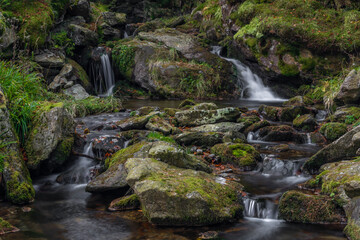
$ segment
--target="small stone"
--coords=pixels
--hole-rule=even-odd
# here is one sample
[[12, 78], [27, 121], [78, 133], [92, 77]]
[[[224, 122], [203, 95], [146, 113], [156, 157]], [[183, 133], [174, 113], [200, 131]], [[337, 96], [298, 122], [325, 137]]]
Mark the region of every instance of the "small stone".
[[90, 132], [91, 131], [87, 128], [84, 130], [84, 134], [89, 134]]
[[22, 206], [22, 211], [26, 213], [29, 212], [33, 211], [32, 210], [32, 208], [24, 206], [23, 208]]
[[191, 148], [190, 151], [193, 153], [197, 151], [197, 148], [195, 146]]
[[214, 231], [207, 231], [209, 232], [200, 233], [199, 235], [199, 239], [205, 239], [207, 240], [214, 239], [218, 238], [218, 234], [219, 236], [218, 232]]
[[197, 149], [196, 152], [197, 155], [199, 155], [203, 154], [203, 150], [201, 149]]

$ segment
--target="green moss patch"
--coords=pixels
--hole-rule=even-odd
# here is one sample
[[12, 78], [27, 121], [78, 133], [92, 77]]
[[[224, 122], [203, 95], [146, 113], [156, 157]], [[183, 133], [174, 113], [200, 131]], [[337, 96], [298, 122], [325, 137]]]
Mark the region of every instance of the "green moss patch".
[[323, 125], [320, 129], [320, 132], [330, 141], [334, 141], [343, 135], [347, 132], [347, 128], [346, 124], [339, 123], [335, 122], [330, 122], [332, 123], [327, 123]]

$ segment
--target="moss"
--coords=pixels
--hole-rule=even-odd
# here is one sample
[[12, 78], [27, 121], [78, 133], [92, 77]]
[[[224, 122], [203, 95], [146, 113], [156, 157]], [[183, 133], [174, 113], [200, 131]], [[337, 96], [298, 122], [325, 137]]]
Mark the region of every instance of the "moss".
[[133, 195], [123, 197], [117, 200], [113, 203], [111, 204], [110, 209], [113, 210], [131, 210], [140, 208], [140, 204], [139, 197], [135, 194], [131, 194]]
[[8, 233], [15, 232], [19, 231], [19, 229], [18, 229], [13, 226], [7, 221], [0, 217], [0, 235]]
[[298, 76], [300, 72], [298, 66], [296, 65], [292, 65], [284, 63], [281, 61], [280, 60], [279, 66], [281, 74], [288, 77], [293, 77]]
[[147, 139], [151, 141], [157, 140], [160, 141], [164, 141], [170, 143], [175, 143], [175, 140], [173, 138], [164, 136], [162, 133], [156, 132], [152, 132], [147, 135]]
[[342, 222], [342, 219], [344, 214], [342, 210], [338, 208], [334, 202], [330, 198], [326, 196], [316, 195], [309, 195], [296, 191], [287, 191], [282, 197], [279, 204], [279, 216], [285, 220], [290, 222], [309, 223], [314, 223], [333, 222], [338, 223]]
[[195, 105], [196, 105], [195, 101], [191, 99], [186, 99], [180, 103], [178, 107], [178, 108], [182, 109], [186, 109], [190, 108]]
[[90, 89], [92, 86], [90, 82], [89, 78], [85, 70], [75, 61], [71, 59], [67, 59], [67, 62], [71, 64], [76, 71], [75, 72], [75, 76], [80, 79], [80, 80], [82, 84], [80, 85], [84, 86], [85, 89]]
[[7, 181], [6, 186], [7, 193], [7, 197], [12, 203], [19, 204], [23, 204], [28, 203], [33, 201], [35, 196], [35, 191], [32, 185], [29, 183], [22, 181], [19, 178], [19, 172], [15, 172], [12, 177], [10, 181]]
[[136, 153], [141, 151], [141, 149], [147, 144], [144, 142], [140, 142], [123, 149], [122, 149], [117, 152], [111, 157], [106, 159], [105, 162], [105, 166], [108, 168], [116, 164], [124, 164], [128, 158], [133, 158]]
[[93, 97], [89, 97], [89, 98], [82, 100], [80, 100], [64, 101], [64, 106], [67, 111], [74, 117], [84, 117], [88, 115], [92, 115], [109, 112], [118, 112], [122, 109], [122, 105], [121, 100], [113, 97], [103, 98]]
[[345, 234], [347, 235], [349, 239], [353, 240], [360, 239], [360, 227], [358, 223], [355, 220], [351, 219], [348, 222], [348, 223], [344, 230]]
[[347, 128], [346, 124], [331, 122], [332, 123], [327, 123], [323, 125], [320, 129], [320, 132], [330, 141], [334, 141], [343, 135], [347, 132]]
[[62, 164], [66, 162], [71, 153], [74, 142], [74, 137], [69, 137], [61, 141], [55, 150], [52, 154], [52, 159], [55, 159], [56, 163]]
[[259, 154], [255, 149], [255, 148], [250, 145], [246, 144], [230, 144], [227, 143], [223, 144], [218, 144], [211, 148], [211, 152], [216, 155], [220, 156], [222, 163], [232, 163], [237, 165], [240, 167], [254, 167], [256, 164], [256, 159], [259, 158]]

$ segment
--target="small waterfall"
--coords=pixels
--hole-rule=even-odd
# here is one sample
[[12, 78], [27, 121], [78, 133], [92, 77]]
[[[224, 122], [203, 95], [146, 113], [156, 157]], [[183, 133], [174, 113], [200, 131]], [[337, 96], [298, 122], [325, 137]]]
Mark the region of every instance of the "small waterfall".
[[[81, 157], [76, 160], [76, 162], [72, 168], [61, 174], [57, 177], [56, 181], [60, 183], [69, 184], [84, 184], [88, 183], [92, 176], [93, 162], [92, 160], [86, 157]], [[94, 156], [92, 149], [92, 142], [90, 142], [85, 145], [83, 153], [84, 155], [92, 157]]]
[[241, 94], [241, 98], [248, 98], [249, 100], [270, 101], [283, 101], [283, 99], [277, 98], [270, 88], [265, 86], [261, 78], [252, 72], [250, 68], [239, 61], [239, 60], [228, 58], [223, 57], [220, 55], [221, 51], [221, 47], [214, 45], [212, 53], [217, 55], [225, 60], [231, 62], [235, 66], [237, 70], [238, 86], [240, 86], [242, 90]]
[[113, 92], [115, 85], [115, 78], [110, 59], [109, 55], [104, 47], [99, 47], [93, 51], [91, 64], [90, 67], [90, 74], [89, 74], [96, 92], [100, 97], [104, 97], [111, 96]]
[[304, 162], [305, 161], [304, 159], [296, 160], [281, 160], [270, 156], [265, 156], [259, 168], [259, 171], [263, 173], [263, 174], [267, 174], [273, 176], [296, 176], [299, 169]]
[[319, 110], [315, 117], [318, 122], [323, 122], [326, 118], [328, 114], [328, 112], [324, 110]]
[[244, 216], [249, 217], [267, 219], [277, 219], [278, 217], [278, 209], [276, 205], [271, 201], [266, 199], [264, 200], [252, 199], [248, 198], [244, 198], [243, 203], [244, 201]]
[[313, 143], [312, 142], [310, 133], [306, 133], [306, 144], [312, 145]]

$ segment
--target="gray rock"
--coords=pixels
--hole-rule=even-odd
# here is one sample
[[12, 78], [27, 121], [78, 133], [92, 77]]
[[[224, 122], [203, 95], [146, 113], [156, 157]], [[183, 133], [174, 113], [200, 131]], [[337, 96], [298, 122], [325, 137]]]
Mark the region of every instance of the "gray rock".
[[161, 113], [159, 112], [153, 112], [145, 116], [138, 117], [134, 117], [123, 120], [116, 123], [120, 128], [123, 131], [131, 130], [136, 129], [140, 130], [145, 128], [146, 125], [150, 119], [151, 118], [156, 115], [158, 115]]
[[222, 122], [229, 122], [234, 121], [235, 123], [236, 119], [240, 116], [240, 112], [237, 108], [227, 107], [229, 108], [225, 108], [214, 110], [189, 110], [177, 112], [176, 111], [175, 118], [178, 122], [180, 126], [198, 126], [208, 124], [212, 124]]
[[61, 69], [65, 64], [65, 57], [54, 53], [52, 52], [48, 52], [38, 55], [36, 55], [34, 59], [36, 63], [45, 68], [54, 68]]
[[90, 19], [90, 2], [87, 0], [71, 0], [71, 4], [69, 8], [67, 9], [67, 13], [71, 16], [81, 16], [85, 18], [88, 22]]
[[128, 183], [138, 196], [140, 200], [144, 214], [150, 222], [157, 225], [178, 226], [193, 226], [214, 224], [233, 220], [241, 216], [242, 207], [237, 199], [238, 191], [243, 187], [240, 185], [224, 181], [223, 184], [218, 183], [216, 177], [201, 171], [187, 170], [174, 167], [154, 159], [146, 158], [132, 158], [127, 161], [125, 165], [128, 175], [126, 179]]
[[88, 192], [94, 193], [110, 191], [119, 190], [126, 188], [128, 188], [128, 185], [126, 181], [127, 174], [125, 168], [123, 164], [118, 164], [120, 165], [114, 165], [111, 167], [106, 171], [98, 176], [93, 180], [88, 183], [85, 190]]
[[102, 32], [103, 34], [105, 39], [109, 40], [116, 39], [114, 40], [122, 38], [123, 34], [124, 33], [117, 29], [112, 27], [105, 23], [104, 23], [102, 24], [101, 25]]
[[77, 84], [69, 88], [64, 90], [64, 93], [67, 95], [71, 96], [75, 98], [75, 100], [82, 100], [88, 98], [90, 96], [86, 91], [80, 84]]
[[75, 123], [72, 117], [61, 104], [54, 104], [48, 103], [48, 105], [44, 106], [38, 110], [37, 115], [32, 121], [33, 126], [32, 130], [29, 134], [25, 144], [25, 147], [28, 157], [27, 167], [35, 174], [40, 174], [40, 168], [46, 172], [52, 172], [60, 167], [65, 163], [71, 152], [71, 149], [74, 141]]
[[189, 131], [196, 132], [230, 132], [228, 131], [235, 132], [242, 132], [244, 131], [246, 126], [245, 123], [224, 122], [223, 122], [222, 123], [212, 124], [203, 125], [198, 127], [191, 128]]
[[303, 168], [307, 170], [311, 173], [317, 173], [320, 167], [324, 164], [338, 161], [356, 156], [356, 152], [360, 147], [360, 141], [358, 141], [358, 138], [360, 130], [360, 126], [358, 126], [341, 137], [334, 142], [322, 149], [305, 162]]
[[345, 79], [341, 86], [340, 90], [336, 97], [336, 100], [343, 103], [348, 104], [354, 104], [359, 102], [360, 96], [360, 72], [356, 71], [357, 70], [352, 70]]
[[15, 132], [10, 119], [10, 115], [6, 107], [6, 99], [0, 87], [0, 155], [0, 159], [2, 159], [4, 168], [2, 174], [2, 182], [5, 186], [6, 198], [11, 202], [15, 204], [25, 204], [34, 201], [35, 193], [31, 180], [29, 172], [22, 158], [20, 151], [20, 147], [18, 143], [18, 139]]
[[94, 46], [98, 43], [98, 37], [97, 33], [90, 30], [81, 26], [72, 24], [70, 25], [69, 26], [69, 33], [72, 40], [74, 41], [75, 45], [79, 47]]
[[126, 23], [126, 14], [122, 13], [110, 12], [103, 12], [102, 15], [105, 22], [107, 24], [111, 27], [120, 27], [125, 25]]
[[59, 90], [64, 88], [68, 82], [68, 78], [72, 75], [74, 70], [72, 65], [70, 64], [65, 64], [61, 71], [60, 72], [54, 79], [50, 84], [48, 87], [51, 91], [58, 92]]
[[216, 144], [221, 143], [223, 142], [224, 134], [225, 133], [209, 132], [185, 132], [183, 133], [175, 136], [174, 138], [178, 144], [189, 146], [189, 145], [204, 146], [212, 146]]

